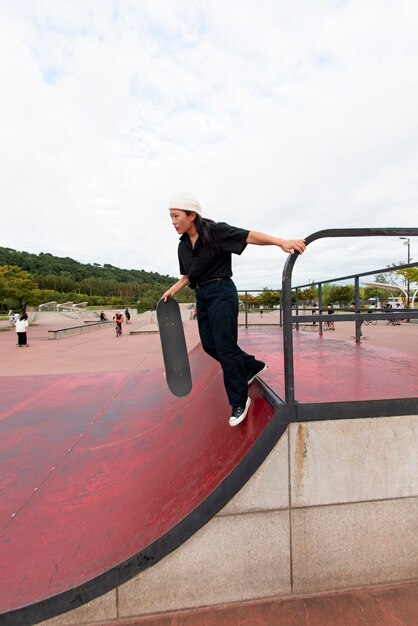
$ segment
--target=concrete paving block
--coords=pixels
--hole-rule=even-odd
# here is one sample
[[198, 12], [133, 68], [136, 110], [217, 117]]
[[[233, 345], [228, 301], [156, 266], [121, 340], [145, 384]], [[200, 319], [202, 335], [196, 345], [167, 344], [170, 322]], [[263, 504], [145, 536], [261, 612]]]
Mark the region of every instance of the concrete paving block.
[[298, 593], [333, 590], [417, 579], [418, 575], [418, 497], [405, 499], [309, 508], [292, 510], [291, 518], [293, 569], [293, 591]]
[[220, 511], [218, 515], [225, 515], [265, 510], [269, 510], [289, 508], [288, 451], [288, 431], [286, 431], [280, 440], [264, 462], [246, 484], [226, 506]]
[[116, 590], [112, 590], [104, 595], [78, 608], [40, 623], [40, 626], [75, 626], [81, 624], [98, 623], [111, 620], [117, 618]]
[[152, 567], [120, 587], [118, 591], [119, 616], [124, 617], [164, 611], [182, 609], [290, 593], [289, 514], [285, 511], [215, 517], [177, 550]]
[[294, 424], [290, 426], [291, 501], [293, 507], [311, 506], [328, 504], [418, 496], [418, 416], [402, 416], [400, 417], [374, 418], [351, 420], [342, 420]]

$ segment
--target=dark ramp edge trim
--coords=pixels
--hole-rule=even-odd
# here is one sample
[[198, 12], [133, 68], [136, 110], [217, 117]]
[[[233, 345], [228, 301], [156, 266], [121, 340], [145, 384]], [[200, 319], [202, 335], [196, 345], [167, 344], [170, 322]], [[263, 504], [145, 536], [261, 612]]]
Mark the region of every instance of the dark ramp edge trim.
[[370, 400], [342, 402], [316, 403], [304, 403], [294, 405], [296, 410], [296, 421], [317, 421], [347, 419], [373, 418], [399, 416], [414, 415], [418, 415], [418, 398], [413, 397], [411, 398], [403, 398], [376, 400]]
[[75, 609], [97, 598], [129, 580], [157, 562], [180, 546], [204, 525], [229, 502], [234, 495], [242, 488], [264, 461], [286, 430], [289, 423], [295, 421], [293, 408], [285, 406], [277, 396], [258, 379], [256, 383], [263, 397], [276, 410], [270, 421], [251, 449], [223, 483], [218, 486], [198, 507], [168, 533], [128, 560], [82, 585], [34, 604], [17, 609], [0, 615], [0, 624], [6, 626], [29, 626]]

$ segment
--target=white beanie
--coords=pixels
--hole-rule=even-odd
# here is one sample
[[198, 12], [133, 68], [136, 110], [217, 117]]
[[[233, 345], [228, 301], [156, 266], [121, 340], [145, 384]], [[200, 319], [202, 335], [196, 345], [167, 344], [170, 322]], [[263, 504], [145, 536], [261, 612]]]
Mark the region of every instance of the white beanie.
[[169, 203], [169, 209], [178, 209], [186, 211], [192, 211], [200, 215], [202, 214], [202, 210], [200, 205], [198, 201], [194, 195], [190, 193], [186, 192], [180, 192], [173, 195]]

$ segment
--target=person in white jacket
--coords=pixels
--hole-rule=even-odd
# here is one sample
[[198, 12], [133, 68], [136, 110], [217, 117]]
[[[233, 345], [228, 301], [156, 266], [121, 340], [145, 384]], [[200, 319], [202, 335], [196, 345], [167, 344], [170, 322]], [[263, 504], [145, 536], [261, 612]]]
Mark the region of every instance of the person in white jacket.
[[22, 315], [19, 320], [15, 324], [15, 329], [17, 334], [18, 340], [18, 348], [23, 346], [28, 347], [27, 338], [27, 334], [26, 330], [29, 324], [28, 323], [27, 316]]

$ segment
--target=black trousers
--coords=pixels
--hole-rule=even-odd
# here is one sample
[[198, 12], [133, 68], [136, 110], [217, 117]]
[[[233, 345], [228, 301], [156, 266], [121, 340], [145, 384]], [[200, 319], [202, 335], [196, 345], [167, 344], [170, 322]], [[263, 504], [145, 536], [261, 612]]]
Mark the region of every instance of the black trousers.
[[26, 345], [27, 343], [27, 333], [25, 332], [19, 332], [17, 333], [18, 339], [18, 344], [19, 346]]
[[259, 370], [262, 363], [243, 351], [237, 344], [238, 336], [238, 316], [239, 304], [237, 291], [235, 285], [231, 279], [224, 279], [196, 289], [197, 318], [200, 337], [203, 349], [212, 357], [220, 362], [223, 371], [224, 383], [229, 402], [233, 406], [245, 405], [248, 395], [248, 380], [255, 372]]

